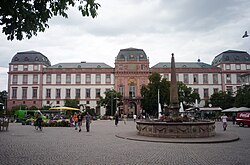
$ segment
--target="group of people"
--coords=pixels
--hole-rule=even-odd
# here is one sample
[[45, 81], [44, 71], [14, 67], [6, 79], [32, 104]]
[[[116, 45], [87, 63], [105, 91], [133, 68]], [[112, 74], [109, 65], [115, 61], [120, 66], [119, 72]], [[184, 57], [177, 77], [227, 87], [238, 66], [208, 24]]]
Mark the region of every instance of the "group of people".
[[[81, 132], [82, 124], [84, 117], [82, 113], [82, 112], [77, 113], [79, 114], [75, 113], [73, 114], [75, 115], [71, 116], [70, 121], [71, 126], [73, 126], [73, 122], [75, 126], [75, 130], [78, 130], [79, 127], [79, 132]], [[91, 117], [89, 113], [87, 112], [85, 116], [86, 126], [86, 131], [89, 132], [90, 130]]]
[[[114, 116], [115, 122], [115, 126], [118, 126], [119, 119], [119, 115], [117, 111]], [[121, 118], [123, 121], [125, 125], [127, 121], [127, 115], [125, 114], [121, 114]], [[133, 116], [134, 123], [136, 121], [137, 117], [137, 116], [135, 113]]]

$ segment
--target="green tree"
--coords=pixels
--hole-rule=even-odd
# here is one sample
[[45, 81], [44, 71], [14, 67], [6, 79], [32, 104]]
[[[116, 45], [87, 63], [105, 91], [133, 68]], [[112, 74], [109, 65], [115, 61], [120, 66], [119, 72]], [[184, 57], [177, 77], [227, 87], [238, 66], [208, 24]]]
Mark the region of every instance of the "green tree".
[[64, 102], [64, 106], [67, 107], [78, 108], [79, 100], [75, 99], [65, 99]]
[[22, 40], [25, 34], [29, 40], [33, 35], [37, 35], [37, 32], [44, 32], [45, 28], [49, 28], [48, 20], [57, 15], [61, 16], [68, 19], [67, 11], [69, 7], [73, 7], [77, 6], [79, 11], [82, 13], [82, 16], [92, 16], [93, 18], [97, 16], [97, 11], [101, 4], [95, 3], [95, 0], [1, 0], [0, 7], [0, 25], [3, 26], [2, 31], [6, 35], [8, 40], [12, 40], [15, 38], [18, 40]]
[[170, 84], [165, 78], [161, 79], [161, 77], [159, 73], [152, 73], [149, 77], [149, 84], [147, 85], [143, 85], [141, 89], [141, 95], [143, 98], [141, 101], [142, 108], [146, 111], [145, 112], [151, 115], [156, 115], [158, 111], [158, 90], [159, 88], [160, 102], [162, 109], [164, 105], [165, 104], [169, 104], [169, 90]]
[[193, 92], [191, 87], [187, 87], [183, 82], [177, 82], [178, 90], [179, 101], [182, 102], [185, 107], [187, 107], [194, 104], [196, 99], [198, 100], [199, 103], [200, 101], [200, 97], [198, 93], [194, 92]]
[[[141, 95], [143, 98], [141, 102], [143, 108], [146, 112], [147, 113], [151, 115], [156, 115], [158, 111], [158, 88], [159, 90], [161, 108], [163, 108], [165, 104], [169, 106], [170, 100], [170, 82], [165, 79], [166, 78], [161, 79], [161, 77], [159, 73], [152, 73], [149, 77], [149, 84], [147, 85], [143, 85], [141, 89]], [[194, 104], [196, 99], [200, 102], [200, 97], [198, 93], [192, 92], [192, 88], [188, 87], [183, 83], [181, 82], [177, 82], [178, 90], [179, 101], [184, 103], [185, 106]]]
[[0, 92], [0, 103], [3, 103], [5, 106], [6, 102], [8, 93], [6, 90], [4, 90]]
[[118, 106], [122, 105], [121, 99], [122, 101], [122, 95], [118, 92], [117, 92], [113, 89], [111, 90], [109, 90], [104, 93], [105, 95], [105, 97], [100, 97], [100, 105], [106, 107], [106, 115], [111, 116], [113, 116], [117, 108], [116, 106]]
[[246, 85], [244, 86], [238, 90], [235, 98], [235, 106], [238, 107], [250, 107], [250, 86], [248, 85]]
[[210, 98], [210, 103], [215, 107], [222, 107], [220, 108], [225, 109], [230, 108], [234, 106], [234, 98], [231, 92], [219, 91], [219, 92], [212, 94]]

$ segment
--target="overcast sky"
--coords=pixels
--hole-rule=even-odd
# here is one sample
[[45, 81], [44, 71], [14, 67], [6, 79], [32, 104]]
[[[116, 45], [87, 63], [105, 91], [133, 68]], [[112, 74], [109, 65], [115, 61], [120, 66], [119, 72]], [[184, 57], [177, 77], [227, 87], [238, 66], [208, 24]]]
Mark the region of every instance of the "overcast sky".
[[52, 65], [62, 62], [78, 62], [82, 61], [91, 62], [103, 62], [114, 67], [115, 58], [118, 54], [119, 50], [130, 47], [143, 49], [149, 58], [151, 67], [159, 62], [170, 62], [171, 57], [171, 53], [174, 53], [176, 62], [196, 62], [199, 57], [202, 62], [210, 64], [215, 56], [226, 50], [242, 50], [250, 53], [250, 37], [242, 39], [243, 34], [247, 29], [250, 33], [250, 0], [148, 0], [96, 0], [101, 6], [96, 19], [82, 17], [76, 7], [69, 10], [68, 19], [57, 17], [52, 18], [49, 22], [49, 28], [44, 33], [40, 33], [30, 39], [26, 39], [22, 41], [8, 41], [3, 33], [0, 33], [0, 90], [7, 90], [7, 77], [8, 65], [14, 55], [18, 52], [32, 50], [40, 52], [49, 58]]

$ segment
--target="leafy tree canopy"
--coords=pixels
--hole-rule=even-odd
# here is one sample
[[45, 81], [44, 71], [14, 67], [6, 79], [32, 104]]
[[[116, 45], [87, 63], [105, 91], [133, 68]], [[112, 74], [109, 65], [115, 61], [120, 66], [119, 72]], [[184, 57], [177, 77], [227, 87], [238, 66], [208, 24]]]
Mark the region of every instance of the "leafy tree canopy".
[[210, 98], [210, 104], [211, 102], [212, 106], [217, 107], [221, 107], [222, 109], [226, 109], [234, 106], [234, 98], [231, 92], [221, 91], [218, 92], [213, 94], [212, 94]]
[[109, 90], [104, 93], [105, 95], [105, 97], [100, 97], [100, 104], [101, 106], [105, 106], [106, 108], [106, 115], [108, 115], [113, 116], [118, 106], [122, 105], [122, 95], [118, 92], [113, 89], [111, 90]]
[[244, 86], [238, 90], [235, 98], [235, 106], [238, 107], [242, 107], [240, 106], [246, 107], [250, 107], [250, 86], [248, 85], [246, 85]]
[[65, 103], [64, 106], [68, 107], [77, 108], [78, 108], [79, 100], [75, 99], [65, 99]]
[[1, 0], [0, 7], [0, 26], [3, 26], [2, 31], [7, 37], [8, 40], [13, 40], [15, 37], [18, 41], [24, 39], [24, 34], [29, 40], [33, 35], [37, 35], [37, 32], [44, 32], [45, 28], [49, 28], [48, 20], [55, 16], [59, 15], [65, 18], [69, 18], [66, 12], [70, 6], [74, 7], [77, 6], [79, 11], [82, 13], [82, 16], [92, 16], [94, 19], [97, 15], [97, 11], [101, 4], [95, 3], [95, 0]]
[[[158, 88], [159, 90], [161, 108], [163, 109], [164, 105], [169, 105], [170, 101], [170, 82], [168, 81], [164, 78], [162, 79], [159, 73], [152, 73], [149, 77], [149, 84], [147, 85], [142, 86], [141, 91], [141, 96], [143, 97], [142, 102], [142, 106], [143, 108], [146, 112], [147, 113], [151, 115], [156, 115], [158, 111]], [[184, 83], [180, 82], [177, 83], [178, 89], [179, 100], [181, 103], [182, 101], [185, 106], [194, 104], [196, 99], [200, 102], [200, 97], [198, 93], [194, 93], [191, 88], [186, 86]]]

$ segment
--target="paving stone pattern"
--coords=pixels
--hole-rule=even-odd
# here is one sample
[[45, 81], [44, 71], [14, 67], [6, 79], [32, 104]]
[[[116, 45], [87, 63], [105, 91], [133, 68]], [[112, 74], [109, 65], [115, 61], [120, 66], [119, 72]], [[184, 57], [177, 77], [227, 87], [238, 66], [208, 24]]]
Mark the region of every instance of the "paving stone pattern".
[[[185, 165], [250, 165], [250, 128], [246, 127], [242, 128], [229, 123], [227, 132], [235, 132], [241, 139], [235, 142], [225, 143], [201, 144], [160, 143], [133, 141], [115, 137], [115, 133], [136, 131], [134, 121], [128, 121], [126, 125], [121, 121], [117, 128], [114, 124], [114, 121], [93, 121], [91, 125], [91, 131], [86, 133], [84, 125], [82, 132], [75, 131], [74, 128], [65, 128], [47, 127], [40, 131], [35, 130], [33, 126], [25, 126], [16, 123], [10, 124], [8, 132], [0, 132], [0, 164], [6, 165], [31, 164], [70, 164], [68, 165], [78, 164], [139, 164], [143, 165], [148, 164]], [[216, 123], [216, 131], [222, 131], [222, 127], [221, 123]]]

